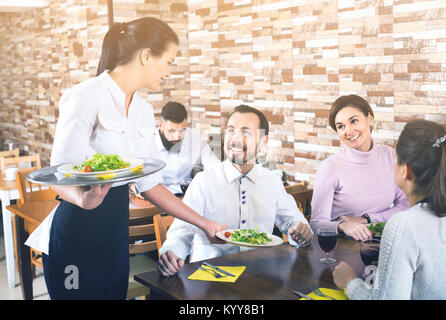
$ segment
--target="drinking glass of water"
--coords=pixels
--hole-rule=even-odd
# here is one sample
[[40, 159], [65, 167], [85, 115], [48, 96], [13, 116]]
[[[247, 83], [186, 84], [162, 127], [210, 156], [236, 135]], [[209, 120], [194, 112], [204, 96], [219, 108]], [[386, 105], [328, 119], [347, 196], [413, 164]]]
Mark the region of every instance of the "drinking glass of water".
[[330, 252], [335, 248], [337, 241], [337, 234], [330, 228], [326, 228], [322, 227], [318, 229], [318, 242], [321, 249], [326, 253], [326, 257], [320, 259], [321, 262], [326, 264], [330, 264], [336, 262], [335, 258], [330, 258]]

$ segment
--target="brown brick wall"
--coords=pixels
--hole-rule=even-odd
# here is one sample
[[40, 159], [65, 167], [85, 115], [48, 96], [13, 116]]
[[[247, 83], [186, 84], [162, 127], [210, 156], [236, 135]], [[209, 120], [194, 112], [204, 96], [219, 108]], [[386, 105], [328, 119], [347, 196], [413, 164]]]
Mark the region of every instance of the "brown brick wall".
[[[284, 1], [207, 0], [203, 1], [114, 1], [115, 21], [126, 21], [145, 15], [157, 16], [169, 23], [178, 33], [181, 41], [177, 60], [171, 78], [161, 92], [143, 95], [153, 104], [157, 112], [168, 99], [176, 100], [187, 104], [192, 124], [217, 140], [225, 123], [223, 118], [236, 104], [245, 103], [264, 110], [271, 122], [271, 131], [267, 159], [288, 173], [290, 180], [313, 180], [320, 161], [339, 150], [339, 140], [328, 124], [328, 108], [339, 95], [355, 93], [370, 101], [375, 114], [376, 126], [373, 134], [376, 142], [392, 145], [406, 122], [416, 117], [446, 123], [446, 8], [441, 1], [426, 0], [360, 1]], [[87, 0], [86, 4], [75, 5], [81, 1], [53, 0], [48, 8], [20, 14], [0, 14], [0, 51], [3, 57], [0, 61], [0, 145], [12, 138], [25, 152], [40, 152], [48, 160], [57, 117], [57, 104], [63, 90], [95, 74], [103, 36], [107, 29], [106, 2], [102, 0]]]

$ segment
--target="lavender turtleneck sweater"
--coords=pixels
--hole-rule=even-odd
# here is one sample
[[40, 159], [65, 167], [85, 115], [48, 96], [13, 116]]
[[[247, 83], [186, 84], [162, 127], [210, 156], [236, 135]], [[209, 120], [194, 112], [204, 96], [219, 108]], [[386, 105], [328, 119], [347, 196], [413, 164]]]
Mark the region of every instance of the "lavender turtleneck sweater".
[[362, 152], [352, 148], [344, 146], [340, 152], [324, 160], [318, 169], [315, 181], [312, 202], [312, 211], [310, 225], [316, 233], [320, 226], [327, 226], [336, 232], [340, 221], [339, 217], [343, 215], [354, 217], [360, 217], [366, 213], [370, 216], [372, 222], [379, 222], [386, 221], [395, 213], [409, 208], [409, 203], [403, 191], [396, 185], [394, 177], [394, 163], [395, 155], [393, 149], [385, 145], [376, 145], [372, 140], [372, 149], [367, 152]]

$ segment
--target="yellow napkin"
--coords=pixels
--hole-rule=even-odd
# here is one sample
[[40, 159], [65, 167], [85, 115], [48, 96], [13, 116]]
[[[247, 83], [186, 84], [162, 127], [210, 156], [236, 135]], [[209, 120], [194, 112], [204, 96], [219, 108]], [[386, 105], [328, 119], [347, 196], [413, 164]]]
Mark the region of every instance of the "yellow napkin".
[[[233, 267], [229, 266], [217, 266], [220, 268], [234, 275], [235, 277], [228, 276], [216, 271], [220, 274], [225, 276], [217, 279], [211, 271], [206, 271], [198, 269], [192, 274], [187, 278], [190, 280], [214, 281], [221, 282], [229, 282], [234, 283], [245, 270], [247, 268], [244, 266]], [[212, 269], [204, 265], [202, 265], [203, 268], [208, 269]]]
[[[322, 293], [331, 297], [335, 299], [336, 300], [349, 300], [347, 296], [343, 291], [339, 290], [332, 289], [326, 288], [319, 288], [319, 289]], [[324, 297], [319, 296], [317, 295], [313, 292], [310, 293], [306, 295], [315, 300], [331, 300], [331, 299]], [[307, 300], [306, 298], [302, 298], [298, 300]]]

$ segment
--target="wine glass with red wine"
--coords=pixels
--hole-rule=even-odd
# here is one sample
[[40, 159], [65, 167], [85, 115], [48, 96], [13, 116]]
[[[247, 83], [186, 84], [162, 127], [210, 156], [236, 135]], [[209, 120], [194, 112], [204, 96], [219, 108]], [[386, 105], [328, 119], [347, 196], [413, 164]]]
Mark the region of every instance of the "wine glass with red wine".
[[182, 182], [181, 180], [180, 187], [182, 191], [184, 195], [185, 194], [188, 187], [191, 181], [190, 177], [189, 179], [184, 179]]
[[363, 240], [365, 241], [361, 241], [360, 248], [360, 255], [362, 260], [365, 265], [366, 266], [373, 265], [377, 266], [378, 265], [378, 261], [380, 248], [380, 241], [378, 240]]
[[337, 241], [337, 235], [335, 231], [334, 232], [332, 228], [326, 228], [322, 227], [318, 229], [318, 242], [321, 249], [326, 253], [326, 257], [320, 259], [321, 262], [326, 264], [330, 264], [336, 262], [335, 258], [330, 258], [330, 252], [335, 248]]

